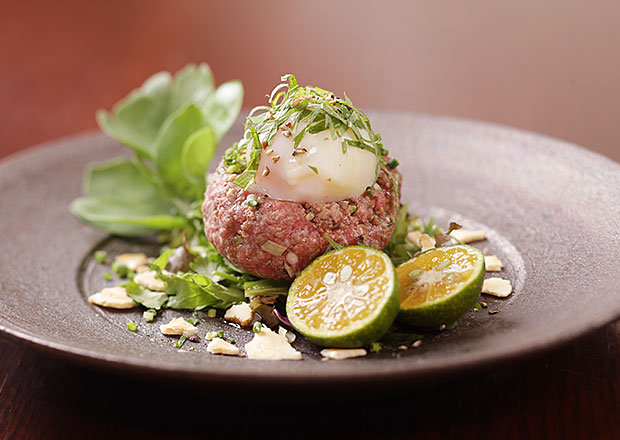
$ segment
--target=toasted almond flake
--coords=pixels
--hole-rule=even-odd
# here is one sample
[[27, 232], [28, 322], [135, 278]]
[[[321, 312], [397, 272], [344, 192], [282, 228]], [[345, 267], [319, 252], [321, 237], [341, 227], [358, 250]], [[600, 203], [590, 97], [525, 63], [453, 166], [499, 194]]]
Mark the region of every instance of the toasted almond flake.
[[509, 296], [512, 292], [512, 286], [510, 281], [508, 280], [496, 277], [492, 277], [484, 280], [482, 288], [482, 293], [489, 294], [498, 297], [505, 297]]
[[212, 354], [221, 355], [229, 355], [234, 356], [239, 355], [239, 348], [236, 346], [218, 337], [213, 339], [207, 346], [207, 351]]
[[118, 309], [130, 309], [136, 306], [133, 301], [127, 294], [125, 288], [121, 287], [107, 287], [89, 297], [88, 301], [93, 304], [104, 307]]
[[436, 244], [436, 240], [432, 237], [426, 234], [422, 234], [420, 238], [421, 251], [424, 252], [430, 249], [431, 249], [435, 248]]
[[416, 230], [408, 233], [406, 237], [407, 241], [408, 241], [418, 248], [421, 247], [420, 244], [420, 239], [423, 234], [421, 231]]
[[167, 324], [160, 326], [160, 330], [162, 334], [167, 335], [175, 335], [184, 336], [187, 338], [197, 335], [198, 329], [193, 325], [188, 322], [183, 318], [179, 317], [173, 319]]
[[274, 360], [302, 360], [302, 355], [290, 345], [286, 337], [272, 331], [269, 328], [263, 327], [260, 333], [255, 333], [252, 341], [245, 345], [246, 352], [249, 359]]
[[244, 327], [251, 325], [254, 318], [254, 311], [250, 307], [249, 303], [243, 303], [231, 306], [226, 312], [224, 318], [227, 321], [236, 323]]
[[324, 349], [320, 352], [322, 356], [326, 359], [333, 360], [343, 360], [353, 358], [367, 356], [367, 352], [364, 348], [350, 349], [339, 349], [327, 348], [329, 349]]
[[139, 273], [134, 277], [133, 281], [137, 284], [147, 289], [155, 291], [165, 291], [165, 286], [164, 281], [156, 277], [157, 273], [158, 272], [150, 270], [152, 271], [143, 272]]
[[115, 263], [120, 264], [124, 264], [128, 269], [135, 272], [138, 267], [146, 264], [148, 260], [147, 256], [143, 253], [124, 253], [116, 256], [115, 259]]
[[484, 240], [486, 239], [486, 235], [483, 231], [475, 230], [462, 229], [453, 230], [450, 234], [451, 236], [464, 243], [467, 243]]
[[484, 257], [485, 263], [485, 268], [487, 272], [498, 272], [502, 270], [503, 266], [502, 262], [497, 256], [493, 255], [489, 255]]

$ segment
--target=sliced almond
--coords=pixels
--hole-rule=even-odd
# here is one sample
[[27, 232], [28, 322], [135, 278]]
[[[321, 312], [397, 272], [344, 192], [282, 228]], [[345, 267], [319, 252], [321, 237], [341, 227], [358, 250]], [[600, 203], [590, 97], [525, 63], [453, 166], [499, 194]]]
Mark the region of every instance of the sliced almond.
[[127, 294], [125, 288], [121, 287], [107, 287], [89, 297], [88, 301], [93, 304], [104, 307], [118, 309], [130, 309], [136, 306], [133, 301]]
[[502, 270], [503, 266], [502, 262], [497, 256], [493, 255], [489, 255], [484, 257], [485, 263], [485, 268], [487, 272], [498, 272]]
[[512, 286], [510, 281], [508, 280], [496, 277], [492, 277], [484, 280], [482, 288], [482, 293], [489, 294], [498, 297], [505, 297], [509, 296], [512, 292]]
[[320, 352], [322, 356], [326, 359], [333, 360], [343, 360], [353, 358], [367, 356], [367, 352], [364, 348], [350, 349], [345, 349], [327, 348], [329, 349], [324, 349]]
[[479, 230], [458, 229], [454, 230], [450, 233], [451, 236], [464, 243], [476, 242], [477, 241], [485, 240], [486, 236], [484, 232]]

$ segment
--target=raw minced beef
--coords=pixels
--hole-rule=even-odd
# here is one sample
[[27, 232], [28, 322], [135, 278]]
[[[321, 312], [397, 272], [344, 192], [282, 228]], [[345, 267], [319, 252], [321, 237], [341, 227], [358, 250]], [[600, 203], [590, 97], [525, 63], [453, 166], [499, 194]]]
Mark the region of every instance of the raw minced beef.
[[[202, 211], [204, 215], [206, 236], [215, 248], [233, 264], [241, 269], [258, 277], [285, 280], [293, 279], [316, 257], [325, 252], [329, 245], [326, 236], [342, 245], [361, 244], [382, 250], [389, 241], [392, 234], [400, 199], [399, 185], [395, 188], [394, 178], [400, 181], [401, 176], [396, 170], [384, 170], [380, 172], [376, 183], [371, 190], [356, 197], [337, 202], [310, 203], [279, 200], [267, 195], [244, 190], [229, 180], [231, 176], [220, 171], [210, 176]], [[255, 194], [259, 204], [255, 207], [248, 206], [247, 198], [251, 194]], [[268, 241], [276, 244], [275, 249], [285, 249], [280, 256], [266, 251], [272, 245]]]

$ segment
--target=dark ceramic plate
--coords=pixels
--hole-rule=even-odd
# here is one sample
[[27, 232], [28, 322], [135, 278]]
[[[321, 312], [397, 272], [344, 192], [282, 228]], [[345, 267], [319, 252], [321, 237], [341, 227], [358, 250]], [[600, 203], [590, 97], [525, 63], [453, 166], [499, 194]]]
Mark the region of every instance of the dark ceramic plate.
[[[410, 211], [445, 226], [450, 221], [485, 231], [489, 240], [476, 244], [501, 258], [507, 268], [498, 275], [512, 280], [515, 294], [506, 299], [484, 298], [490, 308], [467, 313], [456, 328], [427, 334], [421, 347], [398, 350], [399, 342], [389, 343], [378, 353], [347, 361], [320, 362], [319, 349], [299, 338], [294, 344], [304, 355], [304, 361], [262, 361], [208, 355], [205, 342], [184, 345], [195, 350], [181, 353], [157, 330], [160, 322], [183, 313], [168, 311], [154, 324], [141, 323], [136, 334], [125, 329], [127, 320], [140, 321], [140, 311], [112, 312], [87, 304], [86, 297], [106, 284], [103, 275], [105, 268], [93, 261], [91, 252], [102, 247], [112, 252], [142, 250], [154, 255], [158, 250], [152, 243], [127, 241], [109, 237], [77, 221], [66, 209], [73, 198], [79, 195], [83, 172], [87, 164], [125, 154], [127, 150], [99, 134], [86, 134], [57, 141], [9, 158], [0, 165], [0, 234], [4, 241], [0, 258], [0, 332], [65, 358], [105, 369], [143, 375], [174, 377], [200, 382], [317, 385], [335, 384], [364, 385], [397, 381], [426, 382], [529, 355], [573, 339], [620, 318], [620, 165], [566, 142], [513, 129], [469, 121], [383, 112], [372, 115], [373, 124], [383, 136], [386, 147], [399, 159], [404, 177], [403, 200], [409, 202]], [[227, 337], [235, 338], [241, 347], [252, 334], [199, 314], [201, 335], [211, 329], [224, 329]], [[226, 145], [240, 135], [240, 123], [222, 144]]]

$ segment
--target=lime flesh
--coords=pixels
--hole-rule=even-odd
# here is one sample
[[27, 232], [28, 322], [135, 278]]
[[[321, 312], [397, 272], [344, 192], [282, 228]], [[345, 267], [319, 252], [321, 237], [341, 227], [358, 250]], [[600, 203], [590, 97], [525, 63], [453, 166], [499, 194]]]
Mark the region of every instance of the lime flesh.
[[347, 348], [365, 346], [377, 340], [388, 331], [397, 315], [399, 308], [399, 290], [395, 270], [388, 256], [383, 252], [363, 246], [350, 246], [323, 255], [314, 260], [294, 281], [289, 290], [286, 308], [288, 317], [294, 328], [310, 340], [321, 346]]
[[451, 324], [473, 307], [479, 298], [485, 273], [484, 256], [479, 250], [473, 247], [464, 245], [456, 245], [437, 248], [424, 252], [398, 267], [396, 271], [400, 286], [400, 311], [398, 320], [407, 324], [420, 327], [435, 327]]

